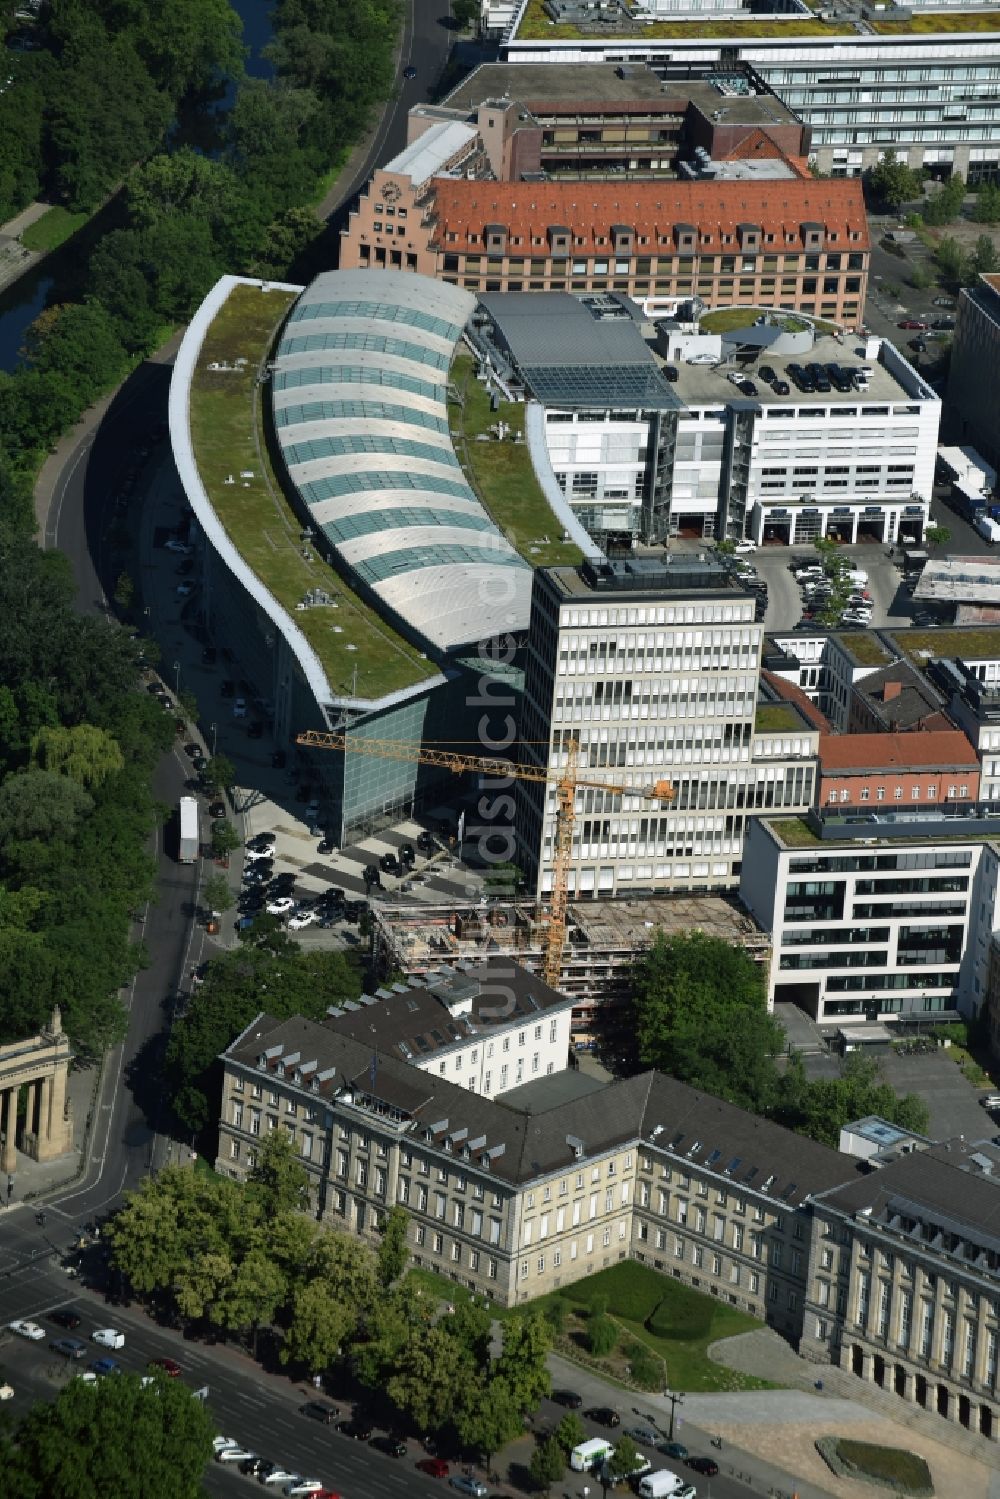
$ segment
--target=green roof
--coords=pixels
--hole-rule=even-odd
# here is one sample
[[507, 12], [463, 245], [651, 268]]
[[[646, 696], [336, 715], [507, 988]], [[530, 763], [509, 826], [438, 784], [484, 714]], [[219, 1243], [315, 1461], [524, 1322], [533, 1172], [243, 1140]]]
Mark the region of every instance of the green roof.
[[[577, 565], [584, 557], [576, 543], [559, 541], [563, 528], [550, 506], [535, 474], [524, 435], [525, 404], [501, 402], [497, 411], [491, 409], [488, 391], [475, 379], [476, 362], [470, 351], [459, 350], [452, 365], [451, 384], [458, 399], [449, 400], [452, 440], [469, 483], [498, 528], [531, 566]], [[502, 420], [512, 435], [504, 440], [477, 440]]]
[[754, 726], [755, 733], [792, 732], [800, 731], [809, 726], [798, 709], [789, 703], [758, 704], [755, 715]]
[[970, 660], [1000, 657], [1000, 628], [971, 626], [950, 628], [910, 629], [893, 633], [902, 651], [922, 664], [928, 657], [955, 658]]
[[859, 665], [876, 667], [891, 664], [893, 657], [889, 651], [875, 635], [861, 631], [840, 632], [836, 637], [839, 643], [854, 659]]
[[[294, 618], [319, 660], [333, 693], [373, 700], [415, 686], [438, 675], [438, 668], [393, 629], [311, 550], [303, 557], [300, 522], [288, 502], [268, 456], [256, 377], [260, 362], [269, 355], [277, 330], [297, 293], [273, 289], [264, 297], [257, 285], [236, 284], [209, 327], [200, 351], [190, 391], [190, 427], [195, 459], [210, 502], [234, 546], [263, 585]], [[322, 588], [336, 604], [296, 610], [308, 590]], [[253, 471], [253, 478], [227, 484], [228, 477]], [[210, 370], [213, 363], [227, 368]]]
[[845, 22], [831, 23], [797, 12], [782, 14], [751, 14], [722, 17], [718, 19], [662, 20], [621, 28], [594, 23], [582, 26], [569, 22], [553, 23], [545, 13], [543, 0], [530, 0], [513, 39], [524, 41], [551, 40], [592, 40], [598, 43], [657, 40], [746, 39], [793, 39], [798, 37], [861, 38], [871, 32], [890, 35], [933, 34], [1000, 31], [1000, 19], [993, 12], [935, 12], [915, 14], [904, 20], [866, 20], [867, 33]]

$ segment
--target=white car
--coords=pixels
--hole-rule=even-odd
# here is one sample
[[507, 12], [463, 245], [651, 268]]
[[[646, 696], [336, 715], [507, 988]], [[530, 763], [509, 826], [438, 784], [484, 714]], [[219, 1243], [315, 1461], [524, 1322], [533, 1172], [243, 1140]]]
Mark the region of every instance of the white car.
[[283, 1493], [288, 1496], [305, 1496], [323, 1491], [324, 1485], [320, 1480], [303, 1478], [284, 1486]]
[[7, 1381], [0, 1383], [0, 1401], [6, 1401], [14, 1398], [15, 1392], [13, 1386]]
[[742, 371], [729, 371], [727, 374], [727, 379], [736, 386], [740, 386], [746, 377]]
[[216, 1454], [223, 1449], [230, 1447], [234, 1447], [238, 1445], [235, 1440], [220, 1434], [214, 1437], [212, 1442], [213, 1450]]
[[192, 550], [191, 546], [175, 538], [171, 538], [164, 543], [165, 549], [185, 556], [190, 555]]
[[235, 1444], [216, 1450], [215, 1459], [221, 1464], [234, 1463], [240, 1463], [253, 1460], [258, 1455], [239, 1444]]
[[43, 1341], [46, 1335], [44, 1329], [33, 1321], [17, 1320], [8, 1324], [9, 1330], [17, 1335], [32, 1341]]
[[289, 931], [295, 931], [302, 930], [315, 923], [318, 919], [317, 913], [313, 910], [300, 912], [294, 915], [289, 918], [286, 924]]
[[711, 366], [717, 366], [720, 362], [720, 357], [716, 355], [708, 353], [689, 355], [685, 361], [688, 365]]
[[264, 1486], [270, 1487], [280, 1485], [293, 1484], [300, 1481], [300, 1476], [279, 1467], [274, 1469], [264, 1477], [259, 1478], [259, 1482]]
[[106, 1348], [117, 1350], [125, 1346], [125, 1336], [121, 1331], [111, 1328], [95, 1330], [92, 1335], [92, 1341], [99, 1346]]
[[737, 542], [734, 549], [737, 555], [752, 553], [757, 550], [757, 541], [748, 538]]
[[277, 916], [284, 915], [293, 910], [296, 904], [295, 899], [289, 896], [279, 896], [266, 904], [266, 913]]
[[272, 859], [274, 854], [274, 844], [272, 843], [266, 847], [258, 848], [254, 848], [247, 845], [245, 852], [245, 859], [248, 861], [253, 861], [265, 859]]
[[[74, 1376], [82, 1383], [89, 1386], [94, 1386], [99, 1383], [99, 1379], [98, 1375], [89, 1370]], [[141, 1383], [146, 1384], [145, 1378]]]
[[233, 701], [233, 715], [235, 719], [244, 719], [247, 715], [247, 704], [245, 698], [239, 697]]
[[185, 598], [191, 595], [194, 590], [194, 585], [190, 580], [185, 580], [176, 586], [175, 592], [178, 597]]

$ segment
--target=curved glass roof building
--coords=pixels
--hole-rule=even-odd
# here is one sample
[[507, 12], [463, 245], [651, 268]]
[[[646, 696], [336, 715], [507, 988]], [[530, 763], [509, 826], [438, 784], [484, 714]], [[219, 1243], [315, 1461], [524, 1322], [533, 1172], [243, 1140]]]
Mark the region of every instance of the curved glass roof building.
[[450, 363], [477, 299], [464, 290], [410, 272], [348, 271], [323, 273], [300, 295], [288, 316], [271, 367], [272, 410], [276, 437], [289, 477], [317, 535], [325, 537], [348, 577], [434, 652], [447, 652], [527, 626], [532, 572], [489, 517], [468, 484], [450, 441], [446, 400]]

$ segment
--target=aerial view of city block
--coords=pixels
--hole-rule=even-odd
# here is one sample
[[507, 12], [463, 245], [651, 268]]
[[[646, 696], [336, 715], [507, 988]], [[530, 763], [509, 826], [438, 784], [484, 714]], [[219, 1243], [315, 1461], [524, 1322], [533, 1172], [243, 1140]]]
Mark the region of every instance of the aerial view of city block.
[[0, 0], [0, 1491], [6, 1499], [238, 1499], [256, 1492], [318, 1499], [598, 1499], [1000, 1499], [1000, 0], [148, 0]]

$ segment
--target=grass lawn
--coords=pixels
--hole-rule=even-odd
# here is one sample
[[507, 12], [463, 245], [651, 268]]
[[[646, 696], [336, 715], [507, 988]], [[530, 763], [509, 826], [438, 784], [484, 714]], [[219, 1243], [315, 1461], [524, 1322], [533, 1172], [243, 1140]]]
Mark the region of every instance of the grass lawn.
[[929, 13], [914, 15], [907, 21], [871, 20], [870, 24], [873, 31], [880, 34], [911, 34], [915, 33], [936, 34], [959, 32], [997, 31], [997, 18], [993, 13]]
[[754, 727], [756, 733], [779, 732], [791, 732], [802, 731], [803, 721], [798, 711], [791, 704], [781, 704], [766, 704], [758, 706], [755, 714]]
[[[262, 429], [255, 374], [295, 294], [273, 290], [265, 295], [254, 285], [235, 287], [207, 332], [192, 382], [190, 416], [193, 447], [205, 488], [220, 520], [243, 557], [268, 590], [290, 612], [320, 659], [333, 691], [371, 699], [433, 677], [438, 669], [392, 630], [315, 553], [302, 557], [301, 528], [272, 469]], [[319, 586], [328, 591], [337, 605], [294, 611], [308, 589]], [[238, 357], [248, 362], [236, 370], [210, 371], [210, 363], [233, 365]], [[249, 480], [239, 478], [244, 471], [253, 471]]]
[[704, 314], [699, 322], [701, 330], [707, 332], [724, 332], [751, 325], [756, 317], [766, 313], [776, 314], [776, 319], [790, 332], [803, 332], [813, 328], [822, 333], [834, 333], [838, 325], [816, 319], [802, 317], [774, 308], [746, 307], [716, 309]]
[[766, 823], [774, 832], [780, 843], [787, 847], [804, 847], [816, 845], [820, 840], [804, 820], [797, 817], [769, 818]]
[[45, 253], [59, 247], [82, 227], [91, 215], [86, 212], [73, 213], [58, 205], [49, 208], [45, 214], [24, 230], [20, 237], [21, 242], [29, 251]]
[[759, 1320], [711, 1296], [704, 1295], [648, 1267], [632, 1261], [624, 1261], [530, 1304], [542, 1306], [560, 1296], [569, 1306], [572, 1314], [565, 1335], [578, 1349], [583, 1335], [583, 1318], [597, 1299], [606, 1299], [608, 1312], [625, 1328], [627, 1337], [647, 1346], [653, 1355], [664, 1361], [669, 1387], [685, 1391], [724, 1391], [771, 1387], [767, 1382], [734, 1372], [707, 1358], [707, 1347], [718, 1340], [760, 1327]]
[[488, 391], [475, 379], [475, 359], [467, 350], [459, 351], [451, 368], [451, 382], [462, 395], [464, 404], [449, 403], [449, 418], [456, 451], [471, 484], [490, 515], [522, 557], [533, 566], [570, 565], [581, 562], [583, 554], [574, 543], [561, 543], [562, 526], [550, 507], [538, 483], [526, 444], [510, 440], [478, 442], [476, 436], [502, 420], [516, 433], [523, 435], [525, 414], [524, 403], [502, 403], [496, 412], [491, 411]]
[[906, 1493], [933, 1494], [933, 1485], [927, 1464], [923, 1458], [910, 1451], [839, 1438], [836, 1443], [836, 1452], [841, 1461], [858, 1470], [862, 1476], [900, 1488]]

